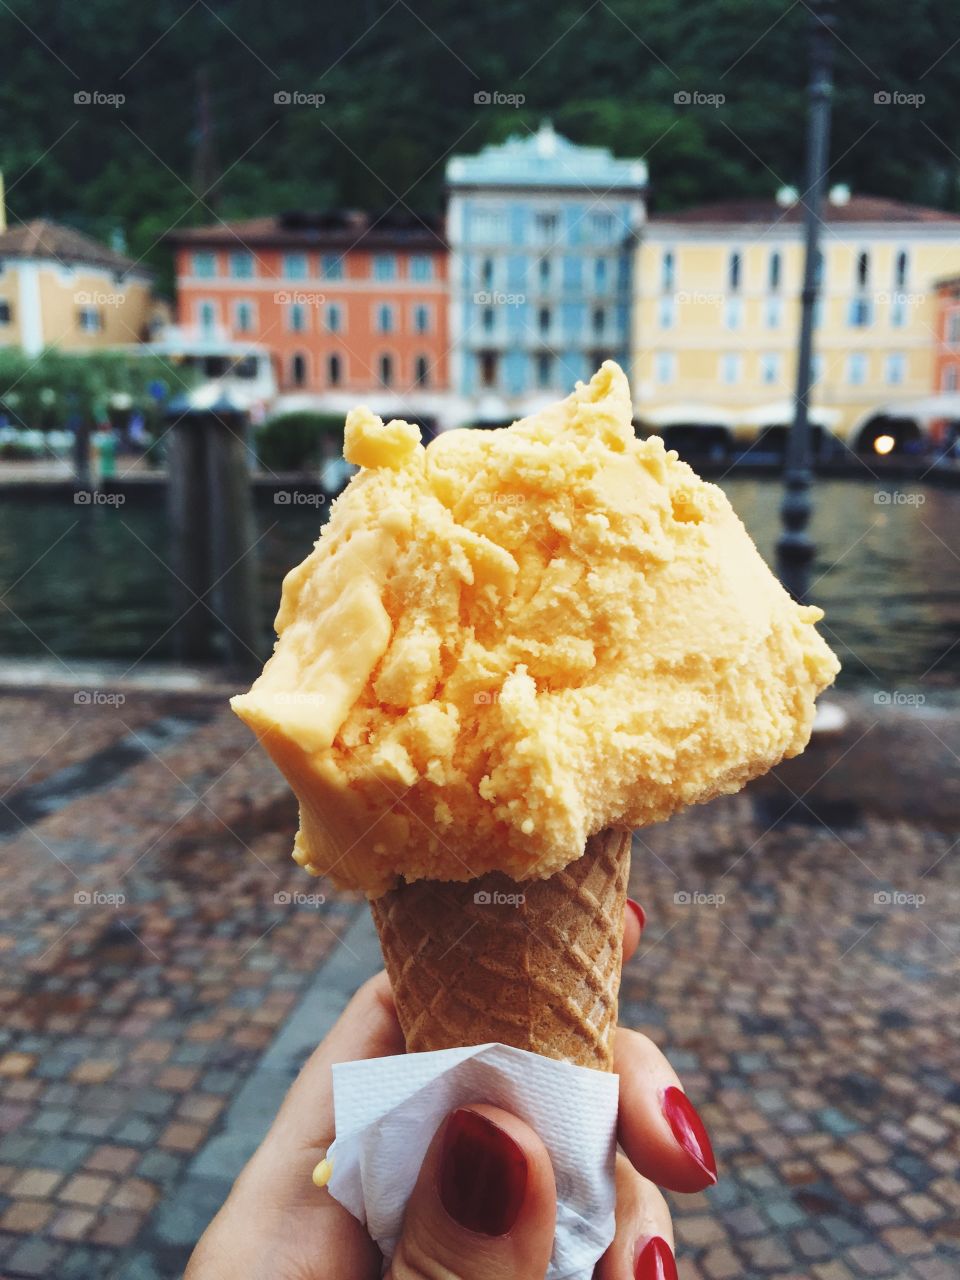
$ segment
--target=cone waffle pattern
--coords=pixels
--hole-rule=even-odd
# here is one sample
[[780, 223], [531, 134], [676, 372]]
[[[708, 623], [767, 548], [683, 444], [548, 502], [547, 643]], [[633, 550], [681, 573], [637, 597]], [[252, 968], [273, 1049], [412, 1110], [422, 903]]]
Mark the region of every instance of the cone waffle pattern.
[[499, 1042], [597, 1069], [611, 1070], [622, 955], [622, 921], [630, 859], [630, 833], [608, 830], [591, 838], [582, 857], [548, 880], [516, 882], [496, 872], [465, 883], [418, 881], [392, 891], [371, 903], [408, 1051], [417, 1052], [489, 1042]]

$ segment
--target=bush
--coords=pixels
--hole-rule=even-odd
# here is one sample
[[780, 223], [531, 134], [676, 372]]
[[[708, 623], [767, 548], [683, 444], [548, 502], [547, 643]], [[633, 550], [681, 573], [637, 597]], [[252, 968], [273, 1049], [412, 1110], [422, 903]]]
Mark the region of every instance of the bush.
[[318, 468], [329, 458], [342, 449], [344, 420], [342, 416], [308, 411], [299, 411], [281, 415], [269, 420], [257, 433], [257, 450], [260, 461], [266, 468], [276, 471], [300, 471]]

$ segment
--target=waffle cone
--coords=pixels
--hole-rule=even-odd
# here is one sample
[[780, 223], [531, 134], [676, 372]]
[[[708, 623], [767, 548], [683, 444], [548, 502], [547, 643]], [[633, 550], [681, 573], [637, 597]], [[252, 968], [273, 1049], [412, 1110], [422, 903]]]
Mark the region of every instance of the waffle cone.
[[547, 880], [517, 882], [497, 872], [466, 882], [419, 881], [399, 886], [371, 904], [408, 1051], [419, 1052], [495, 1041], [596, 1069], [611, 1070], [622, 956], [622, 921], [630, 859], [630, 834], [608, 829], [589, 839], [584, 855]]

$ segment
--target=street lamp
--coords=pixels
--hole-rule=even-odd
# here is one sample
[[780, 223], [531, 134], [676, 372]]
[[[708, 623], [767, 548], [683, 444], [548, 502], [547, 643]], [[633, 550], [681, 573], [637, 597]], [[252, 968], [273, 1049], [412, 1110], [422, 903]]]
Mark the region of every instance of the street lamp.
[[800, 333], [799, 337], [794, 417], [787, 444], [783, 502], [781, 506], [782, 532], [777, 545], [777, 563], [780, 579], [797, 601], [805, 601], [815, 546], [807, 530], [812, 510], [810, 489], [812, 482], [809, 411], [815, 306], [819, 290], [818, 251], [829, 149], [832, 88], [833, 36], [834, 15], [832, 0], [813, 0], [808, 4], [811, 14], [810, 70], [805, 192], [801, 198], [804, 208], [805, 250]]

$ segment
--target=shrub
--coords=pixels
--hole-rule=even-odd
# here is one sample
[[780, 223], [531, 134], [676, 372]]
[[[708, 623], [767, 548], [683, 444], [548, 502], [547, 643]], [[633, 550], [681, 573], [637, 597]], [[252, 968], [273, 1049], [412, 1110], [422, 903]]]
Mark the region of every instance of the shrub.
[[267, 421], [257, 432], [257, 452], [263, 466], [275, 471], [301, 471], [320, 467], [325, 460], [342, 448], [344, 420], [342, 416], [308, 411], [297, 411], [280, 415]]

